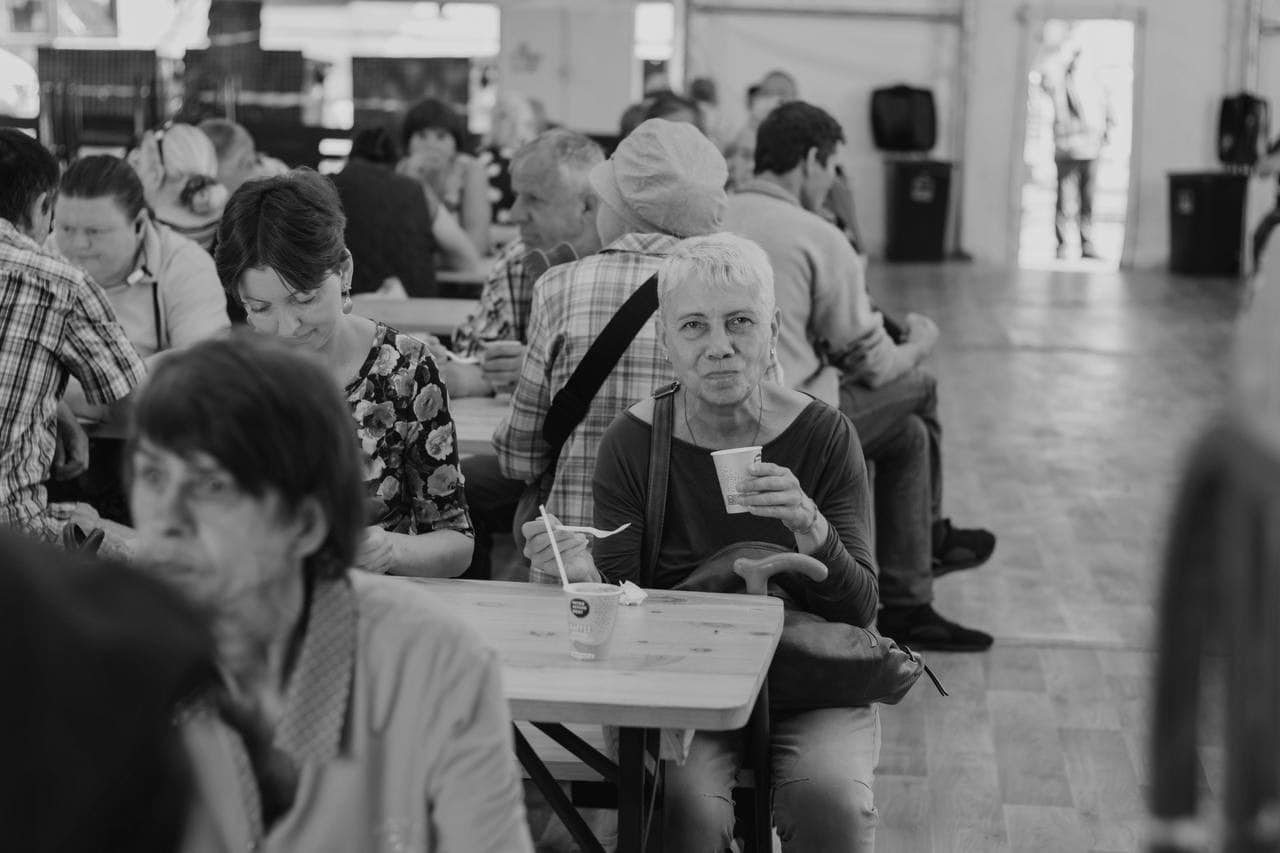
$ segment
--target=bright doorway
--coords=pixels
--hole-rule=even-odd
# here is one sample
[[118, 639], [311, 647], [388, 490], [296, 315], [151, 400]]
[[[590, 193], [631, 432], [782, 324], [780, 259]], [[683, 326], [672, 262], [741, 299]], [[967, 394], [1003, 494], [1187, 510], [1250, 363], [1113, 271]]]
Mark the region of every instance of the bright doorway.
[[1126, 19], [1070, 19], [1057, 17], [1030, 22], [1033, 44], [1027, 76], [1024, 149], [1020, 201], [1018, 260], [1022, 268], [1116, 270], [1124, 253], [1130, 182], [1134, 105], [1135, 21]]

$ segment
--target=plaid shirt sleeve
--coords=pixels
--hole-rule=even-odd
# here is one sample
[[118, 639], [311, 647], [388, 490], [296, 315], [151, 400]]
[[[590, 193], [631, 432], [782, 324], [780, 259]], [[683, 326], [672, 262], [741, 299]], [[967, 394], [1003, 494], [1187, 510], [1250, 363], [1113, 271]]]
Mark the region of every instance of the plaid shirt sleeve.
[[128, 395], [146, 374], [144, 365], [116, 318], [106, 297], [97, 285], [82, 276], [70, 292], [70, 303], [59, 347], [60, 359], [80, 383], [89, 402], [97, 404], [111, 403]]
[[476, 312], [454, 331], [452, 339], [452, 351], [467, 357], [476, 357], [484, 340], [524, 340], [524, 321], [528, 313], [529, 294], [520, 293], [523, 271], [522, 257], [525, 251], [522, 243], [516, 241], [505, 249], [494, 265], [484, 285]]
[[543, 286], [535, 290], [530, 318], [527, 349], [508, 413], [494, 434], [493, 442], [503, 474], [510, 478], [533, 482], [545, 471], [551, 460], [551, 448], [542, 436], [542, 427], [551, 404], [550, 390], [552, 369], [564, 335], [554, 327], [553, 318], [557, 317], [548, 294], [556, 289], [546, 285], [558, 273], [551, 271], [541, 279]]

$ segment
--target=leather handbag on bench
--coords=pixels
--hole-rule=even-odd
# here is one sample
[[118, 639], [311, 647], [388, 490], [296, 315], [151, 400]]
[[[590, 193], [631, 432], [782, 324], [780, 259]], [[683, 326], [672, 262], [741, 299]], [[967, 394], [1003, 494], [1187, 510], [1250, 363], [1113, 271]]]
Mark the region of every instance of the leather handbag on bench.
[[[918, 654], [871, 629], [833, 621], [799, 609], [778, 587], [768, 584], [768, 578], [779, 571], [797, 571], [816, 581], [826, 578], [827, 567], [813, 558], [766, 542], [743, 542], [729, 546], [711, 556], [675, 588], [695, 591], [769, 593], [784, 599], [784, 628], [768, 674], [771, 711], [786, 713], [834, 707], [853, 707], [875, 703], [897, 704], [926, 671], [942, 696], [948, 694]], [[651, 587], [660, 552], [670, 466], [670, 445], [674, 412], [674, 385], [655, 394], [642, 565], [644, 585]]]

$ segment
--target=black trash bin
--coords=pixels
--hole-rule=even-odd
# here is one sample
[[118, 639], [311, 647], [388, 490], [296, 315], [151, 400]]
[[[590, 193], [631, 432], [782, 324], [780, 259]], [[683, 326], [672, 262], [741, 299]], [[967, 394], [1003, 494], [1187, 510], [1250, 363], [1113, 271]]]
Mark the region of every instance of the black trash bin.
[[911, 261], [938, 262], [943, 260], [949, 205], [949, 195], [953, 163], [935, 160], [886, 159], [886, 239], [885, 258], [890, 261]]
[[1169, 173], [1170, 271], [1183, 274], [1235, 276], [1240, 274], [1244, 227], [1245, 205], [1248, 177], [1244, 174], [1220, 172]]

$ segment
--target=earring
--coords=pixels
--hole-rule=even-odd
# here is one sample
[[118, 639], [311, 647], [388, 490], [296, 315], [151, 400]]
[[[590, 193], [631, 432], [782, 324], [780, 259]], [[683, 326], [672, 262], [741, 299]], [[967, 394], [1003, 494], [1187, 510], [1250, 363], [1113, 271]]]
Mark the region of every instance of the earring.
[[350, 314], [353, 309], [353, 301], [351, 295], [351, 291], [348, 289], [343, 291], [342, 312], [345, 314]]

